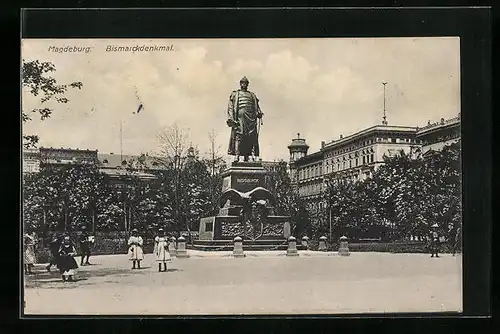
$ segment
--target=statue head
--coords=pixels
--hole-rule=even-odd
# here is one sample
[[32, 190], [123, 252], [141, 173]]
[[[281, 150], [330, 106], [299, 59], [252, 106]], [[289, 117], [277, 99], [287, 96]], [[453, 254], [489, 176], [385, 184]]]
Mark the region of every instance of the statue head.
[[244, 76], [240, 81], [240, 86], [242, 90], [246, 90], [248, 86], [249, 82], [247, 78]]

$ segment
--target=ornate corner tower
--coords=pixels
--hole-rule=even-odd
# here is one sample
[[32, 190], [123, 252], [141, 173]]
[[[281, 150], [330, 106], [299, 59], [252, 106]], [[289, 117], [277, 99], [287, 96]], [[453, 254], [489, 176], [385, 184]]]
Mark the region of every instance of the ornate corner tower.
[[297, 167], [296, 162], [300, 159], [306, 156], [309, 148], [304, 138], [300, 138], [300, 133], [297, 133], [297, 138], [292, 139], [292, 143], [288, 147], [290, 154], [290, 177], [293, 185], [296, 186], [298, 185], [298, 178]]

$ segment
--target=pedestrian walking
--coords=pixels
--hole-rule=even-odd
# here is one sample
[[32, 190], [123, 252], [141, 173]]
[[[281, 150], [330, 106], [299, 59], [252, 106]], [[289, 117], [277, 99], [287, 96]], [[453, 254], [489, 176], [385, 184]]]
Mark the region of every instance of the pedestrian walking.
[[[156, 259], [158, 263], [158, 271], [160, 272], [164, 271], [165, 273], [167, 270], [167, 262], [171, 261], [171, 256], [168, 250], [168, 238], [165, 231], [160, 228], [158, 232], [158, 236], [155, 237], [155, 241]], [[162, 263], [164, 268], [162, 271]]]
[[[90, 253], [90, 243], [89, 236], [86, 230], [85, 226], [82, 227], [82, 232], [79, 238], [79, 242], [81, 259], [80, 266], [86, 265], [90, 265], [89, 261]], [[84, 261], [84, 260], [86, 256], [86, 261]]]
[[439, 243], [440, 245], [439, 235], [437, 231], [438, 227], [438, 224], [433, 224], [431, 227], [431, 257], [435, 257], [439, 258], [438, 251], [439, 253]]
[[59, 249], [59, 255], [58, 266], [63, 282], [69, 281], [72, 282], [76, 273], [76, 269], [78, 269], [78, 265], [74, 258], [76, 255], [76, 251], [75, 247], [71, 241], [69, 236], [65, 236], [61, 245]]
[[141, 236], [139, 236], [138, 231], [136, 228], [131, 231], [131, 235], [128, 241], [129, 249], [129, 260], [132, 261], [133, 265], [132, 269], [136, 269], [136, 262], [137, 264], [137, 269], [140, 269], [140, 262], [143, 260], [144, 256], [142, 247], [143, 245], [143, 240]]
[[26, 233], [23, 238], [24, 242], [24, 266], [25, 274], [33, 274], [32, 268], [33, 268], [36, 263], [36, 254], [35, 250], [36, 242], [36, 236], [34, 232], [32, 234]]
[[57, 233], [52, 239], [52, 240], [49, 245], [51, 256], [49, 263], [46, 268], [49, 273], [52, 266], [57, 266], [59, 258], [59, 250], [63, 240], [61, 233]]

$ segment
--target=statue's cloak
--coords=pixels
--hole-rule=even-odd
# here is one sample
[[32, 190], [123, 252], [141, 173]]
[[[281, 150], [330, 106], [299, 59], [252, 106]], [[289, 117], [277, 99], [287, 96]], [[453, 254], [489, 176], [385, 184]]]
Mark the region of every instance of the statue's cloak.
[[251, 95], [254, 101], [253, 108], [247, 108], [243, 109], [238, 106], [239, 96], [240, 89], [232, 92], [229, 99], [227, 115], [229, 121], [231, 121], [231, 132], [228, 149], [228, 155], [237, 155], [236, 148], [236, 140], [237, 134], [241, 139], [239, 156], [248, 156], [252, 155], [259, 156], [258, 131], [258, 123], [260, 120], [258, 117], [261, 113], [259, 105], [259, 100], [253, 92], [248, 91]]

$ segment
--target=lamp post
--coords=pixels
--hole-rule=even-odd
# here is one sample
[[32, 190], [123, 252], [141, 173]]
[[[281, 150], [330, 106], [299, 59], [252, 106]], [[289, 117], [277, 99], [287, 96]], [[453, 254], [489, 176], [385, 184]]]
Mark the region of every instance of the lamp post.
[[329, 206], [329, 233], [330, 243], [332, 243], [332, 217], [331, 206]]
[[[180, 206], [181, 202], [179, 197], [180, 189], [181, 173], [183, 166], [183, 164], [186, 158], [182, 157], [178, 154], [174, 154], [174, 162], [173, 167], [174, 165], [175, 179], [175, 204], [176, 208], [175, 209], [177, 222], [178, 224], [178, 232], [180, 233], [181, 229], [180, 225], [181, 221], [181, 213]], [[186, 219], [186, 224], [188, 224], [187, 220]]]
[[178, 231], [180, 235], [180, 211], [179, 207], [180, 203], [179, 198], [179, 186], [180, 174], [179, 170], [180, 160], [180, 156], [177, 154], [175, 154], [174, 159], [174, 163], [175, 183], [175, 204], [176, 208], [175, 209]]

